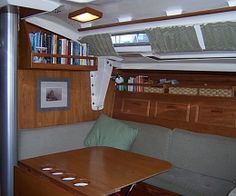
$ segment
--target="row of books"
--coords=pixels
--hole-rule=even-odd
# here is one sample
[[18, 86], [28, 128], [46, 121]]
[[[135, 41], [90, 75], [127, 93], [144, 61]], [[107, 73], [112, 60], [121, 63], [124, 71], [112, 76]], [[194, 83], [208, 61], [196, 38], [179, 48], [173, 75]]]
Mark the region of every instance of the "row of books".
[[144, 85], [142, 84], [147, 84], [149, 80], [149, 76], [139, 75], [135, 77], [130, 77], [126, 80], [127, 82], [127, 84], [121, 84], [117, 86], [117, 89], [120, 91], [138, 92], [144, 92]]
[[83, 44], [81, 43], [70, 40], [63, 38], [59, 38], [58, 35], [52, 33], [38, 32], [30, 33], [29, 34], [32, 51], [34, 53], [42, 53], [52, 55], [50, 54], [61, 55], [69, 55], [74, 57], [69, 57], [46, 57], [34, 56], [33, 58], [33, 62], [43, 63], [56, 64], [62, 64], [81, 65], [89, 65], [94, 62], [89, 62], [92, 60], [79, 58], [79, 56], [88, 56], [89, 54], [89, 48], [88, 44], [84, 43]]

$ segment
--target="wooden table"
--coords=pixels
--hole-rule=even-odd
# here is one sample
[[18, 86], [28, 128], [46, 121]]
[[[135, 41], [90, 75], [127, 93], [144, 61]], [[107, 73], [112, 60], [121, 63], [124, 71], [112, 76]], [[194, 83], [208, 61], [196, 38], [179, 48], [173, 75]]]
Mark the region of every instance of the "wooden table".
[[[131, 185], [168, 170], [172, 166], [169, 162], [126, 151], [108, 147], [90, 147], [76, 150], [53, 154], [20, 161], [15, 169], [15, 196], [39, 195], [48, 196], [55, 195], [59, 196], [70, 195], [89, 195], [93, 196], [100, 195], [107, 195], [118, 192], [125, 187]], [[74, 184], [80, 182], [84, 182], [89, 184], [87, 186], [79, 187], [74, 186]], [[62, 181], [66, 177], [73, 177], [76, 179], [69, 181]], [[52, 173], [57, 172], [60, 174], [61, 170], [63, 173], [62, 175], [52, 175]], [[49, 169], [45, 171], [41, 170], [46, 168]]]
[[[180, 194], [173, 192], [148, 184], [143, 182], [138, 182], [140, 183], [137, 183], [130, 193], [129, 196], [181, 196]], [[128, 187], [121, 190], [120, 195], [120, 196], [124, 196], [127, 192]]]

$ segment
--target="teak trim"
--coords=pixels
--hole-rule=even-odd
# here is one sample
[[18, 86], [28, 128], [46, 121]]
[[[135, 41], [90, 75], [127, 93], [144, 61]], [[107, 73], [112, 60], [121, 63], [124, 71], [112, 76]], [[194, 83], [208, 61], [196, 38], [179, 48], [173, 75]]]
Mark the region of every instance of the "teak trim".
[[199, 11], [187, 13], [179, 14], [181, 15], [168, 16], [164, 16], [149, 18], [136, 20], [124, 22], [120, 22], [107, 24], [99, 25], [91, 27], [81, 28], [80, 28], [77, 30], [81, 32], [84, 31], [94, 30], [96, 29], [107, 28], [111, 27], [127, 25], [143, 23], [150, 22], [164, 21], [165, 20], [175, 19], [188, 17], [197, 16], [203, 15], [220, 13], [225, 12], [236, 11], [236, 6], [232, 7], [226, 7], [214, 9]]
[[45, 12], [42, 10], [40, 10], [29, 8], [20, 7], [19, 9], [20, 11], [20, 17], [22, 18], [29, 17], [29, 16], [41, 13]]

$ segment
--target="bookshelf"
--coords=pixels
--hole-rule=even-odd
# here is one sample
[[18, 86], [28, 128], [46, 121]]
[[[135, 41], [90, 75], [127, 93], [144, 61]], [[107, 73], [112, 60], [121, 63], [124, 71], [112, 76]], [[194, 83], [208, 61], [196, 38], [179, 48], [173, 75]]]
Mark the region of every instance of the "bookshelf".
[[57, 70], [80, 71], [93, 71], [97, 70], [97, 58], [89, 55], [89, 46], [86, 44], [81, 44], [68, 39], [64, 37], [32, 24], [22, 21], [21, 24], [19, 38], [20, 36], [19, 49], [19, 67], [22, 69], [30, 69], [53, 70]]

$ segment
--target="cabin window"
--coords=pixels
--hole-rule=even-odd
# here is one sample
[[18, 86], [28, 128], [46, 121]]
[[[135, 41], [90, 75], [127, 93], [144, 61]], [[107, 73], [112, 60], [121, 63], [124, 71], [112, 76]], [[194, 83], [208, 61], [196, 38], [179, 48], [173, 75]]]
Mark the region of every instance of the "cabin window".
[[133, 33], [119, 34], [114, 34], [111, 36], [113, 45], [116, 47], [119, 46], [131, 46], [150, 45], [149, 42], [149, 40], [147, 34], [144, 32], [131, 32]]

